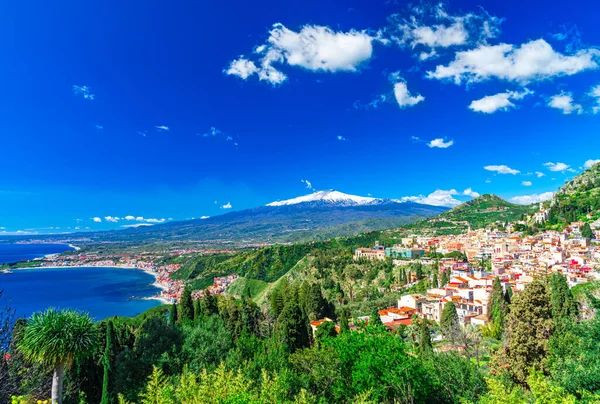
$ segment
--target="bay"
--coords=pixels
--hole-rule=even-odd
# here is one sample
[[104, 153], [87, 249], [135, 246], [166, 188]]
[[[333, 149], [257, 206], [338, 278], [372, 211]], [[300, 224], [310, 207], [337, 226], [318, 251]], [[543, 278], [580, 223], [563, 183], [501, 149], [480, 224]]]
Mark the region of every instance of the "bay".
[[75, 309], [89, 313], [94, 319], [99, 320], [113, 316], [135, 316], [162, 303], [153, 299], [144, 299], [158, 294], [160, 290], [152, 285], [155, 277], [140, 270], [127, 268], [113, 267], [62, 267], [60, 268], [42, 268], [15, 270], [8, 274], [0, 274], [0, 290], [4, 291], [2, 296], [5, 301], [0, 304], [7, 305], [16, 311], [17, 317], [28, 317], [33, 313], [50, 307]]
[[0, 264], [7, 264], [25, 260], [32, 260], [36, 258], [40, 258], [50, 254], [55, 254], [60, 253], [74, 249], [72, 247], [66, 244], [0, 244]]

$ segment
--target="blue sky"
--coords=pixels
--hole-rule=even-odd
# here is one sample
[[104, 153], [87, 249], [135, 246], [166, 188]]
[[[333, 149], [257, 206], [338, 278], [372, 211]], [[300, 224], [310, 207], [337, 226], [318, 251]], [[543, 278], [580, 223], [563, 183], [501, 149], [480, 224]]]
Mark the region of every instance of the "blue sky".
[[393, 1], [233, 1], [224, 2], [106, 1], [6, 2], [1, 7], [2, 53], [0, 105], [0, 231], [48, 232], [115, 228], [127, 225], [215, 215], [309, 193], [307, 179], [313, 189], [334, 189], [357, 195], [408, 199], [451, 206], [476, 194], [493, 193], [520, 203], [545, 199], [566, 180], [582, 170], [586, 161], [600, 159], [600, 114], [600, 32], [597, 28], [600, 5], [593, 1], [550, 2], [546, 1], [419, 2]]

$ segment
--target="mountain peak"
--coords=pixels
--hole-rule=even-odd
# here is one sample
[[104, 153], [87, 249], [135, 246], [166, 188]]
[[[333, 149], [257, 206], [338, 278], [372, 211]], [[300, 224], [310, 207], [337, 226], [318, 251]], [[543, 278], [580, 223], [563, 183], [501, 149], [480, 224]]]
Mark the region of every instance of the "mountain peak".
[[334, 190], [326, 190], [322, 191], [317, 191], [311, 194], [306, 195], [286, 200], [273, 202], [266, 205], [272, 207], [293, 205], [310, 202], [319, 202], [348, 205], [346, 206], [366, 205], [376, 203], [381, 200], [376, 198], [359, 196], [347, 194]]

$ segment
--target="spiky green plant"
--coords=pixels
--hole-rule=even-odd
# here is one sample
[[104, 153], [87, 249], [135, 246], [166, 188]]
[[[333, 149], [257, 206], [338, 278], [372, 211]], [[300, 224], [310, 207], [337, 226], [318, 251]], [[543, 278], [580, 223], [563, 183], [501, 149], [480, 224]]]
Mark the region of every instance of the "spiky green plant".
[[43, 312], [34, 313], [27, 321], [27, 325], [23, 329], [18, 348], [27, 360], [48, 365], [54, 368], [52, 387], [52, 404], [62, 404], [62, 393], [65, 369], [71, 365], [74, 360], [86, 357], [92, 354], [96, 348], [98, 340], [98, 334], [96, 325], [90, 316], [73, 310], [59, 310], [51, 308]]

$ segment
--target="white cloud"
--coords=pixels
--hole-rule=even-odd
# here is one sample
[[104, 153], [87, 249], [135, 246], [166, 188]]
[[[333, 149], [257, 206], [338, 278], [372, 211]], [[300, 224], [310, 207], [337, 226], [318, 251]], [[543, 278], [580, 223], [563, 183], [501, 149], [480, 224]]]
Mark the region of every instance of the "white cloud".
[[532, 186], [532, 182], [530, 181], [522, 181], [521, 185], [529, 187], [530, 186]]
[[545, 175], [544, 173], [537, 171], [535, 173], [538, 178], [544, 177]]
[[476, 198], [480, 196], [480, 194], [474, 191], [470, 188], [468, 188], [463, 191], [463, 195], [473, 197], [471, 198]]
[[445, 141], [446, 140], [442, 138], [432, 139], [429, 143], [426, 144], [431, 148], [447, 148], [453, 145], [454, 141], [453, 140]]
[[221, 209], [231, 209], [232, 207], [231, 203], [229, 202], [226, 204], [221, 206]]
[[[220, 130], [215, 127], [211, 127], [209, 131], [201, 135], [201, 136], [206, 138], [215, 137], [223, 139], [227, 142], [231, 142], [234, 140], [233, 136], [229, 135], [226, 133]], [[232, 143], [236, 146], [239, 144], [236, 142]], [[196, 135], [200, 136], [200, 133]]]
[[99, 223], [103, 220], [99, 217], [95, 217], [91, 219], [93, 220], [93, 221], [97, 223]]
[[539, 80], [549, 79], [554, 77], [572, 75], [586, 70], [598, 68], [597, 60], [600, 55], [600, 51], [593, 49], [582, 49], [571, 55], [564, 55], [553, 50], [551, 46], [543, 38], [523, 44], [519, 47], [510, 44], [488, 45], [482, 45], [474, 49], [458, 52], [454, 60], [446, 66], [438, 65], [435, 70], [427, 73], [427, 77], [441, 80], [452, 79], [455, 84], [479, 82], [493, 78], [523, 83]]
[[579, 114], [583, 113], [583, 109], [581, 105], [574, 103], [574, 101], [571, 93], [565, 92], [560, 93], [549, 98], [548, 105], [549, 107], [561, 110], [565, 114], [570, 114], [573, 112]]
[[373, 48], [372, 44], [375, 39], [364, 31], [351, 30], [347, 32], [336, 32], [327, 26], [306, 25], [298, 32], [289, 29], [280, 23], [273, 25], [266, 43], [255, 48], [254, 53], [258, 59], [257, 63], [242, 56], [231, 62], [229, 67], [223, 71], [229, 75], [234, 75], [245, 80], [254, 75], [258, 76], [259, 80], [268, 82], [274, 86], [282, 83], [288, 78], [285, 74], [277, 69], [273, 65], [284, 65], [300, 67], [310, 71], [320, 72], [357, 71], [360, 66], [372, 57]]
[[588, 159], [584, 164], [584, 168], [587, 169], [591, 168], [594, 165], [600, 163], [600, 159]]
[[596, 104], [593, 108], [592, 106], [592, 111], [595, 115], [596, 114], [600, 111], [600, 84], [591, 88], [591, 89], [587, 95], [595, 99]]
[[337, 135], [336, 137], [338, 141], [347, 141], [347, 140], [344, 136], [340, 135]]
[[119, 221], [121, 219], [118, 217], [107, 216], [103, 218], [108, 222], [115, 223]]
[[144, 220], [146, 221], [144, 222], [149, 223], [163, 223], [167, 220], [163, 218], [157, 219], [159, 218], [148, 218]]
[[508, 91], [494, 95], [486, 96], [478, 100], [472, 101], [468, 108], [474, 111], [485, 113], [493, 113], [499, 110], [506, 111], [510, 108], [514, 108], [516, 106], [510, 101], [520, 99], [534, 92], [524, 88], [524, 92]]
[[158, 125], [154, 127], [159, 131], [170, 131], [170, 128], [168, 126], [162, 125]]
[[84, 99], [93, 100], [94, 100], [95, 96], [95, 94], [91, 93], [90, 88], [86, 86], [82, 86], [74, 85], [72, 86], [73, 92], [76, 95], [82, 96]]
[[306, 180], [301, 180], [302, 183], [306, 185], [306, 189], [307, 188], [312, 190], [313, 189], [312, 184], [310, 181]]
[[251, 61], [241, 56], [241, 57], [231, 62], [229, 68], [225, 70], [225, 73], [229, 75], [234, 75], [239, 77], [244, 80], [251, 76], [259, 71], [256, 65]]
[[409, 91], [405, 80], [397, 72], [391, 74], [390, 79], [394, 82], [394, 95], [397, 102], [401, 109], [409, 106], [413, 106], [425, 100], [425, 97], [419, 94], [412, 95]]
[[510, 174], [515, 175], [520, 173], [520, 171], [515, 169], [513, 169], [505, 165], [489, 165], [484, 167], [485, 170], [489, 171], [496, 172], [499, 174]]
[[223, 132], [218, 129], [214, 127], [211, 127], [209, 131], [209, 132], [203, 134], [202, 136], [205, 137], [213, 137], [219, 135], [221, 135]]
[[389, 30], [392, 40], [401, 46], [407, 46], [413, 49], [423, 49], [419, 54], [419, 60], [429, 59], [437, 55], [436, 49], [478, 43], [483, 43], [488, 39], [496, 36], [499, 32], [500, 19], [490, 16], [484, 12], [480, 14], [470, 13], [462, 15], [451, 15], [446, 12], [443, 3], [432, 6], [423, 5], [412, 8], [410, 19], [405, 18], [406, 13], [398, 14], [389, 17], [395, 23]]
[[201, 216], [200, 219], [204, 220], [210, 218], [210, 216]]
[[509, 201], [516, 204], [527, 205], [541, 202], [549, 200], [553, 197], [553, 192], [544, 192], [546, 193], [528, 195], [518, 196], [513, 197], [509, 199]]
[[452, 196], [460, 194], [454, 189], [450, 190], [437, 190], [430, 194], [426, 196], [421, 195], [417, 196], [406, 196], [399, 199], [404, 202], [408, 201], [422, 204], [426, 204], [436, 206], [453, 207], [463, 203]]
[[96, 129], [101, 130], [103, 129], [103, 126], [98, 124], [95, 125]]
[[548, 162], [543, 165], [546, 167], [551, 171], [556, 172], [560, 171], [563, 172], [569, 169], [571, 167], [570, 166], [564, 163], [560, 162], [555, 163], [551, 162]]

